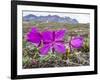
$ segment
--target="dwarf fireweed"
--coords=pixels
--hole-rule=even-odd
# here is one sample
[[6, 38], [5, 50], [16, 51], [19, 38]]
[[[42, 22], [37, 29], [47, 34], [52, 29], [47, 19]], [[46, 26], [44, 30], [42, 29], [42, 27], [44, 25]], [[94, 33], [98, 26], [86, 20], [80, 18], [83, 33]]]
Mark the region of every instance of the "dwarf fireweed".
[[[68, 32], [67, 29], [53, 30], [51, 30], [39, 31], [38, 28], [34, 27], [27, 33], [26, 38], [26, 40], [32, 43], [37, 47], [39, 47], [39, 51], [41, 55], [47, 55], [49, 51], [52, 51], [53, 54], [55, 52], [61, 54], [65, 54], [66, 53], [66, 49], [65, 45], [66, 43], [64, 39], [65, 35], [67, 35]], [[83, 43], [83, 37], [77, 36], [75, 36], [72, 38], [71, 39], [68, 43], [69, 43], [69, 47], [72, 48], [77, 48], [77, 49], [82, 47]]]

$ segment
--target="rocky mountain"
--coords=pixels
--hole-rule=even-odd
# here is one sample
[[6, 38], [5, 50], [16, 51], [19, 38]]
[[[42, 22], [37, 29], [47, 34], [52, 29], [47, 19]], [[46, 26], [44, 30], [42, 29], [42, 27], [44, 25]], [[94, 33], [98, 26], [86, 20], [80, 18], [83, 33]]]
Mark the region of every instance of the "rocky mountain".
[[28, 14], [30, 15], [23, 16], [23, 20], [26, 21], [35, 21], [48, 22], [56, 22], [65, 23], [74, 24], [78, 24], [78, 21], [75, 19], [73, 19], [69, 17], [61, 17], [57, 15], [53, 15], [41, 16], [37, 16], [32, 14]]

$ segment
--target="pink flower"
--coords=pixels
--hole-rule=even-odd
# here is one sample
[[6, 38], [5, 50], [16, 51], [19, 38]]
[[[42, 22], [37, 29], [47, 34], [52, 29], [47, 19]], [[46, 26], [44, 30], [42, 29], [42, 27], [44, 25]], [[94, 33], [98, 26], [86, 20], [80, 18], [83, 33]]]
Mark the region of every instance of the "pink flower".
[[36, 46], [39, 46], [41, 42], [42, 38], [41, 34], [37, 28], [35, 27], [33, 27], [30, 32], [29, 31], [26, 37], [27, 41], [31, 42], [32, 43]]
[[83, 44], [83, 40], [84, 42], [83, 37], [79, 37], [75, 36], [75, 37], [71, 39], [70, 44], [73, 48], [81, 48]]
[[[68, 31], [64, 29], [60, 30], [55, 30], [57, 31], [51, 30], [46, 30], [42, 32], [41, 32], [35, 27], [33, 27], [30, 32], [29, 31], [26, 37], [27, 41], [28, 41], [34, 44], [35, 46], [40, 48], [40, 54], [43, 55], [47, 55], [49, 51], [53, 50], [52, 51], [54, 54], [54, 51], [58, 53], [64, 54], [65, 52], [66, 54], [66, 50], [64, 38], [65, 34], [65, 33]], [[73, 48], [77, 48], [78, 49], [82, 47], [83, 43], [83, 37], [76, 36], [74, 37], [70, 40], [71, 41], [67, 43], [70, 45], [68, 45], [71, 49], [70, 50]]]
[[67, 51], [66, 50], [64, 43], [64, 39], [63, 41], [64, 37], [64, 36], [66, 32], [66, 30], [61, 30], [53, 31], [47, 30], [49, 31], [44, 31], [42, 34], [43, 43], [43, 47], [39, 49], [41, 50], [40, 51], [41, 55], [47, 55], [50, 50], [54, 51], [52, 52], [57, 51], [55, 52], [63, 54]]

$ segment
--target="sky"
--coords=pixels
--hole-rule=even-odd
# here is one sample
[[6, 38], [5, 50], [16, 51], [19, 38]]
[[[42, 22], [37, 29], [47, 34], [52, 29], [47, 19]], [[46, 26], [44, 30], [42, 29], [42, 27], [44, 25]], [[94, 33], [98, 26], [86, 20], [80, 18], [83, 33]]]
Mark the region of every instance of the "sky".
[[59, 12], [61, 13], [55, 12], [44, 12], [30, 11], [23, 11], [23, 16], [30, 15], [28, 14], [33, 14], [37, 16], [42, 16], [53, 15], [57, 15], [61, 17], [69, 17], [73, 19], [77, 19], [79, 23], [89, 23], [90, 21], [90, 14], [82, 13], [69, 13], [71, 12], [67, 13], [68, 12], [65, 13], [61, 12], [63, 13]]

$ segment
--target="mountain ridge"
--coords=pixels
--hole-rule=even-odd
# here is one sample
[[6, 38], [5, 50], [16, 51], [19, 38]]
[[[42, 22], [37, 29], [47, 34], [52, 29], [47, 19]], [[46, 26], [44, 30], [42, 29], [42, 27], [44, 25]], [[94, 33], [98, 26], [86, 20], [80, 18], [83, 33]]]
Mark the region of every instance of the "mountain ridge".
[[65, 23], [74, 24], [78, 24], [79, 23], [77, 19], [73, 19], [67, 16], [65, 17], [61, 17], [57, 15], [53, 15], [41, 16], [37, 16], [33, 14], [28, 14], [30, 15], [23, 16], [23, 20], [26, 21], [35, 21], [48, 22], [56, 22]]

